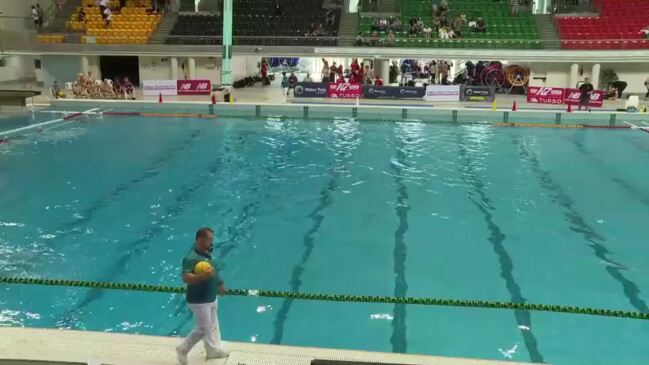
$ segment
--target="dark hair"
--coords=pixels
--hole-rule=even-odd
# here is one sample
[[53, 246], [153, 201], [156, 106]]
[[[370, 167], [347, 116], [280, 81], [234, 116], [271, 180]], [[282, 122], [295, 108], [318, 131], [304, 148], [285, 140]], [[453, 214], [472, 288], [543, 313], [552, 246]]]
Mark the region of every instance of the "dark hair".
[[207, 237], [208, 233], [208, 232], [213, 233], [215, 232], [210, 228], [208, 227], [204, 227], [199, 229], [198, 229], [196, 233], [196, 240], [200, 239], [201, 238]]

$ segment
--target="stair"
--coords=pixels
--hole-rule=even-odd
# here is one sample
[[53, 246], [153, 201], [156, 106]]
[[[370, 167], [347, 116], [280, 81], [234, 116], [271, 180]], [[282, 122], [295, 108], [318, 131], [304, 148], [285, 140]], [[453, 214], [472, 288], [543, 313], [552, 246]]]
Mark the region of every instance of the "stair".
[[560, 37], [557, 31], [554, 21], [554, 15], [550, 14], [538, 14], [534, 16], [536, 21], [537, 27], [539, 34], [539, 39], [544, 48], [549, 49], [560, 49]]
[[350, 47], [354, 45], [356, 35], [358, 34], [358, 13], [350, 13], [342, 9], [341, 16], [338, 33], [338, 46], [348, 46]]
[[169, 13], [165, 14], [161, 22], [151, 38], [150, 44], [164, 44], [178, 18], [178, 13]]
[[65, 26], [66, 22], [70, 19], [71, 15], [75, 12], [78, 6], [81, 6], [81, 0], [69, 0], [64, 3], [62, 11], [62, 16], [59, 20], [55, 17], [56, 11], [53, 7], [51, 12], [52, 13], [48, 12], [49, 19], [48, 23], [44, 28], [44, 32], [49, 33], [62, 33], [66, 31]]

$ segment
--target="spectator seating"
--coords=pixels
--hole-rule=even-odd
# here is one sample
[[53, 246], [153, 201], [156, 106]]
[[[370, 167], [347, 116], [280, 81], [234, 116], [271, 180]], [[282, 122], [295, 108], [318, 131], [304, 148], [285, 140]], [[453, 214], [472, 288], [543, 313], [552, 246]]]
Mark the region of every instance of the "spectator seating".
[[[325, 24], [325, 15], [328, 11], [322, 7], [324, 0], [305, 0], [301, 1], [285, 0], [234, 0], [233, 28], [234, 44], [257, 45], [334, 45], [340, 19], [340, 10], [335, 10], [335, 23], [327, 28], [329, 36], [323, 37], [304, 37], [309, 32], [312, 22], [317, 26], [321, 23]], [[222, 35], [222, 20], [220, 16], [214, 15], [192, 14], [181, 14], [175, 24], [170, 36], [166, 41], [167, 44], [221, 44], [220, 36]], [[279, 4], [282, 10], [280, 15], [274, 15], [274, 4]]]
[[[120, 8], [120, 1], [111, 1], [112, 19], [110, 27], [107, 29], [99, 9], [96, 5], [95, 0], [82, 0], [81, 5], [66, 24], [67, 31], [84, 33], [80, 39], [81, 43], [116, 44], [141, 44], [148, 43], [152, 33], [154, 32], [161, 20], [161, 14], [152, 14], [147, 11], [152, 7], [151, 0], [127, 0], [124, 8]], [[60, 35], [53, 38], [38, 37], [38, 41], [44, 43], [64, 43], [64, 36]], [[78, 21], [81, 10], [85, 11], [85, 21]]]
[[[432, 26], [433, 21], [432, 4], [431, 0], [403, 0], [401, 12], [402, 27], [400, 31], [395, 32], [397, 47], [422, 48], [498, 48], [531, 49], [542, 48], [541, 43], [538, 38], [538, 32], [534, 18], [531, 14], [522, 12], [517, 16], [510, 16], [509, 2], [496, 3], [492, 0], [473, 0], [449, 1], [449, 12], [446, 18], [451, 22], [456, 16], [464, 14], [468, 21], [482, 16], [487, 26], [487, 33], [475, 33], [470, 31], [467, 26], [462, 28], [462, 38], [450, 39], [439, 39], [438, 34], [433, 32], [430, 39], [425, 38], [423, 34], [412, 37], [408, 36], [408, 19], [421, 17], [425, 25]], [[373, 17], [361, 17], [359, 27], [366, 39], [370, 39], [372, 32]], [[378, 35], [380, 39], [385, 38], [386, 33], [382, 32]]]
[[64, 35], [55, 35], [39, 34], [37, 37], [37, 41], [40, 43], [64, 43]]
[[584, 49], [649, 49], [649, 40], [643, 39], [642, 29], [649, 25], [649, 0], [600, 0], [594, 4], [599, 7], [600, 12], [599, 16], [585, 17], [556, 17], [556, 25], [562, 40], [562, 48], [575, 50]]

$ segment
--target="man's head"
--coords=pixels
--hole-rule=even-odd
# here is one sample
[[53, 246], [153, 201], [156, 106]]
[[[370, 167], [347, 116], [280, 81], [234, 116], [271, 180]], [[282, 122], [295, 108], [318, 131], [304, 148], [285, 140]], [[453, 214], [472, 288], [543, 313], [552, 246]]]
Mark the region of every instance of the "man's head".
[[197, 230], [195, 238], [195, 245], [198, 250], [202, 252], [209, 252], [212, 248], [214, 232], [210, 227], [204, 227]]
[[590, 83], [590, 79], [589, 78], [585, 78], [585, 82], [584, 80], [585, 83]]
[[292, 71], [290, 75], [291, 77], [295, 76], [293, 72]]

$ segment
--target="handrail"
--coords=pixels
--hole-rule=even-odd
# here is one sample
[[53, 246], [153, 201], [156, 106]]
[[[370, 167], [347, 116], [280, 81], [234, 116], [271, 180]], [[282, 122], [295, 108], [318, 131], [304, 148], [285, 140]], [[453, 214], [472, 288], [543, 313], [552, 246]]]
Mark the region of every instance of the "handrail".
[[[533, 311], [564, 313], [645, 320], [649, 320], [649, 313], [569, 306], [527, 303], [519, 303], [477, 300], [449, 299], [413, 297], [395, 297], [337, 294], [306, 293], [263, 290], [239, 289], [228, 289], [226, 294], [234, 296], [245, 296], [279, 298], [298, 300], [343, 302], [380, 303], [455, 307], [462, 307], [492, 309], [503, 309]], [[143, 284], [84, 281], [56, 279], [13, 277], [0, 276], [0, 283], [14, 284], [75, 287], [116, 290], [125, 290], [143, 292], [169, 293], [180, 294], [186, 292], [184, 287], [166, 286]]]

